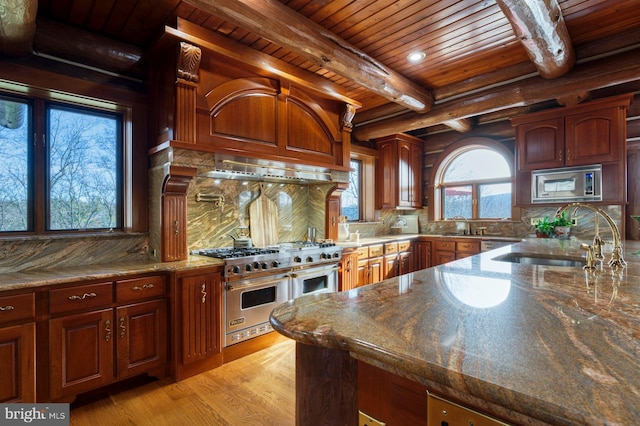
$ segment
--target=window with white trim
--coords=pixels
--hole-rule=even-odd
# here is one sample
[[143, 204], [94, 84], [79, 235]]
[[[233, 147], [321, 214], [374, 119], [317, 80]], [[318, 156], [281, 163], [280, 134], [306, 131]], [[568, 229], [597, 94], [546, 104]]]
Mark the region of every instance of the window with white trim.
[[440, 164], [435, 175], [435, 196], [436, 206], [435, 213], [438, 219], [449, 219], [455, 217], [462, 217], [475, 220], [510, 219], [512, 210], [512, 169], [510, 165], [510, 159], [504, 151], [491, 146], [474, 144], [469, 144], [456, 149], [449, 153]]

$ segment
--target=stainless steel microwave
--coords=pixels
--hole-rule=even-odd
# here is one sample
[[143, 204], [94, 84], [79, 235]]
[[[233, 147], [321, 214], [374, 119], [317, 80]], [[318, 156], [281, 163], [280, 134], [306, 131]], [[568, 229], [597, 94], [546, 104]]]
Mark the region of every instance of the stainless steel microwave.
[[582, 201], [602, 201], [602, 165], [590, 165], [584, 166], [538, 170], [532, 171], [531, 187], [532, 203], [548, 203]]

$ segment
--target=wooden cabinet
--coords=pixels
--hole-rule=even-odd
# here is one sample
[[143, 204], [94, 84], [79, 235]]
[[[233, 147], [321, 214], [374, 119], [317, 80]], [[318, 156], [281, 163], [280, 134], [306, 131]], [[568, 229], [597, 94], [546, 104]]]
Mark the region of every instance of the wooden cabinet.
[[384, 248], [382, 244], [377, 244], [375, 245], [360, 247], [357, 251], [358, 255], [357, 278], [358, 287], [374, 283], [383, 280], [385, 267]]
[[35, 382], [35, 297], [34, 293], [8, 295], [0, 297], [0, 403], [28, 403], [36, 401]]
[[613, 203], [626, 202], [626, 109], [632, 100], [632, 95], [622, 95], [586, 103], [575, 107], [549, 110], [512, 118], [512, 124], [516, 126], [516, 153], [518, 169], [516, 173], [516, 205], [531, 205], [531, 181], [530, 170], [597, 164], [603, 164], [603, 201]]
[[414, 245], [415, 249], [414, 250], [415, 254], [414, 258], [415, 262], [415, 269], [420, 270], [425, 269], [431, 267], [431, 249], [432, 245], [431, 241], [417, 241]]
[[480, 252], [480, 240], [472, 238], [457, 239], [435, 238], [433, 241], [432, 265], [435, 266], [462, 258], [477, 254]]
[[176, 303], [174, 311], [177, 318], [176, 329], [177, 336], [174, 340], [175, 367], [176, 379], [180, 380], [218, 366], [222, 364], [222, 334], [221, 330], [222, 322], [222, 283], [220, 271], [190, 276], [184, 276], [179, 279], [176, 291]]
[[456, 255], [456, 259], [458, 259], [474, 255], [480, 253], [480, 241], [456, 241], [456, 249], [455, 251]]
[[398, 134], [377, 141], [379, 156], [377, 168], [376, 205], [377, 209], [418, 208], [422, 207], [422, 169], [423, 141], [410, 135]]
[[151, 276], [113, 282], [102, 282], [49, 290], [49, 311], [52, 317], [48, 322], [49, 360], [49, 400], [70, 400], [77, 394], [109, 384], [117, 380], [152, 371], [160, 376], [164, 375], [168, 356], [167, 335], [166, 278], [162, 276]]
[[339, 285], [339, 291], [343, 291], [350, 290], [358, 286], [358, 253], [356, 250], [351, 252], [343, 252], [340, 264]]

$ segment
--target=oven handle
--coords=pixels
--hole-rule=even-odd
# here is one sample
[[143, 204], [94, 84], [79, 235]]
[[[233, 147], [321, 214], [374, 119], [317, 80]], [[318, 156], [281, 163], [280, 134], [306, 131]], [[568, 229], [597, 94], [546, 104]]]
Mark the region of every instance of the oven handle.
[[267, 286], [271, 284], [276, 283], [284, 279], [288, 279], [292, 276], [289, 274], [285, 274], [283, 275], [279, 275], [278, 278], [273, 279], [268, 279], [256, 282], [252, 282], [242, 281], [241, 284], [231, 284], [227, 283], [224, 287], [227, 291], [239, 289], [245, 289], [264, 286]]
[[319, 275], [326, 272], [330, 272], [337, 271], [339, 270], [339, 266], [335, 266], [322, 268], [323, 267], [311, 268], [300, 271], [300, 273], [293, 273], [289, 276], [294, 279], [306, 276], [313, 275]]

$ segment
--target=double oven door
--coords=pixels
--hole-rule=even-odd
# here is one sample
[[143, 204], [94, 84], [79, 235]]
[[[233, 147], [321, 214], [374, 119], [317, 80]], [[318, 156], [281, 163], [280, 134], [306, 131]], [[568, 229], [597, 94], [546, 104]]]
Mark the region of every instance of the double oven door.
[[276, 307], [290, 299], [294, 299], [303, 295], [317, 294], [337, 291], [338, 281], [338, 263], [333, 263], [328, 265], [314, 266], [302, 269], [292, 270], [264, 277], [228, 282], [225, 287], [224, 310], [224, 323], [225, 347], [237, 343], [265, 334], [273, 330], [269, 322], [271, 311]]
[[269, 322], [269, 317], [272, 310], [279, 305], [289, 300], [289, 293], [290, 279], [288, 274], [279, 274], [266, 277], [227, 283], [225, 288], [224, 323], [225, 347], [269, 332], [273, 330]]

